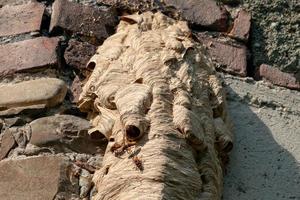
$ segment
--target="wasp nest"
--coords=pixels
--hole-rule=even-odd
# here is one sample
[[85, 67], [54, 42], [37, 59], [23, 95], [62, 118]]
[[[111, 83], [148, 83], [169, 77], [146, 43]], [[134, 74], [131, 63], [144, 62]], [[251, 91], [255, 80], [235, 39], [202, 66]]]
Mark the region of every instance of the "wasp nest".
[[203, 47], [192, 39], [192, 34], [186, 22], [173, 20], [160, 13], [147, 12], [142, 14], [131, 15], [122, 17], [116, 33], [107, 39], [88, 63], [87, 67], [94, 70], [85, 85], [79, 101], [80, 109], [89, 113], [89, 117], [94, 127], [90, 132], [91, 136], [96, 138], [105, 137], [109, 140], [103, 162], [103, 167], [95, 173], [93, 180], [98, 192], [94, 199], [99, 200], [105, 199], [109, 200], [118, 199], [124, 200], [143, 199], [221, 199], [224, 170], [223, 166], [227, 159], [227, 154], [232, 148], [232, 135], [228, 128], [229, 121], [226, 111], [226, 104], [223, 89], [212, 64], [206, 56]]

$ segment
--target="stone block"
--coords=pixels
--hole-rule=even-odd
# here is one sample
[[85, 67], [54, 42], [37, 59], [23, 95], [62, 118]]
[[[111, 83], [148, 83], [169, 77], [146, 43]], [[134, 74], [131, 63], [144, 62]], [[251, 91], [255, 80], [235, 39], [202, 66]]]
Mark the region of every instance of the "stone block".
[[240, 76], [245, 77], [247, 74], [247, 50], [246, 46], [237, 44], [222, 42], [224, 41], [218, 41], [217, 39], [211, 38], [203, 34], [197, 34], [198, 38], [207, 48], [209, 54], [210, 54], [214, 61], [215, 61], [220, 65], [221, 69], [231, 74], [239, 75]]
[[67, 87], [65, 83], [61, 80], [53, 78], [42, 78], [44, 79], [39, 79], [27, 81], [22, 82], [14, 84], [6, 84], [0, 86], [0, 115], [6, 111], [11, 110], [11, 111], [20, 109], [23, 110], [27, 108], [39, 106], [42, 108], [46, 107], [53, 107], [57, 105], [63, 101], [65, 97], [67, 91]]
[[117, 17], [116, 13], [113, 9], [101, 10], [103, 9], [82, 5], [82, 4], [70, 2], [66, 0], [56, 0], [52, 6], [53, 12], [51, 18], [50, 28], [50, 32], [54, 33], [61, 29], [76, 34], [96, 39], [99, 42], [101, 42], [113, 33], [115, 25], [117, 24]]
[[229, 34], [229, 36], [238, 40], [247, 42], [249, 38], [250, 29], [251, 25], [251, 14], [244, 10], [240, 10], [237, 17], [234, 21], [233, 27]]
[[73, 103], [77, 103], [79, 100], [80, 95], [82, 92], [82, 84], [80, 78], [77, 76], [76, 76], [73, 81], [70, 89], [71, 90], [71, 94], [72, 94], [71, 100]]
[[64, 56], [65, 59], [67, 64], [81, 71], [86, 69], [86, 66], [89, 60], [96, 52], [97, 47], [93, 45], [86, 42], [80, 42], [74, 39], [71, 39], [68, 44], [68, 46], [66, 49]]
[[259, 76], [263, 79], [268, 81], [276, 85], [292, 89], [300, 90], [300, 83], [292, 73], [287, 73], [283, 72], [278, 69], [268, 65], [264, 64], [262, 64], [259, 69]]
[[24, 33], [27, 33], [35, 31], [39, 31], [41, 26], [42, 20], [43, 15], [45, 7], [42, 3], [33, 2], [31, 3], [14, 6], [8, 6], [10, 5], [5, 6], [0, 9], [0, 37], [5, 36], [16, 35]]
[[212, 30], [221, 31], [226, 31], [227, 29], [227, 22], [229, 14], [227, 10], [222, 6], [218, 5], [216, 1], [212, 0], [190, 0], [186, 1], [176, 0], [165, 0], [164, 2], [167, 6], [171, 6], [175, 8], [181, 13], [183, 17], [191, 23], [195, 25], [206, 27]]
[[0, 137], [0, 161], [6, 157], [9, 152], [16, 144], [15, 140], [13, 136], [9, 131], [6, 131], [2, 134], [0, 135], [3, 137]]
[[53, 200], [57, 195], [65, 197], [62, 199], [70, 199], [73, 193], [76, 198], [76, 194], [79, 189], [77, 184], [72, 184], [70, 179], [72, 176], [70, 163], [62, 157], [46, 156], [39, 157], [33, 157], [17, 160], [0, 161], [0, 195], [2, 199], [21, 200]]
[[30, 123], [31, 131], [31, 136], [30, 143], [37, 146], [42, 147], [49, 146], [55, 149], [60, 152], [68, 149], [76, 152], [85, 153], [90, 153], [92, 154], [97, 153], [104, 152], [106, 145], [105, 141], [102, 142], [98, 140], [96, 142], [89, 137], [88, 132], [91, 126], [89, 121], [75, 116], [69, 115], [54, 115], [56, 116], [45, 117], [37, 119]]
[[59, 38], [52, 38], [41, 37], [32, 39], [19, 42], [2, 45], [0, 45], [0, 77], [17, 72], [21, 72], [25, 71], [42, 69], [50, 67], [54, 67], [58, 65], [57, 53], [56, 51], [59, 45]]

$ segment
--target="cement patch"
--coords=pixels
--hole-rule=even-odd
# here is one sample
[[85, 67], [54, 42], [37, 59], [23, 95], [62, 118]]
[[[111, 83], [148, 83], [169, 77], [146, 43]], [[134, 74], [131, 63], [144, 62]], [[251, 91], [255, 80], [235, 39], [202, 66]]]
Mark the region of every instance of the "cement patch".
[[[300, 116], [298, 112], [292, 112], [298, 109], [294, 107], [298, 99], [300, 93], [295, 91], [284, 91], [279, 94], [289, 94], [285, 97], [282, 96], [277, 99], [286, 98], [290, 98], [285, 104], [286, 110], [275, 106], [276, 102], [269, 102], [271, 106], [266, 102], [262, 105], [255, 104], [255, 102], [247, 102], [243, 94], [248, 93], [252, 98], [257, 99], [262, 98], [258, 95], [264, 94], [266, 98], [275, 95], [277, 90], [286, 90], [279, 88], [269, 88], [261, 82], [259, 88], [255, 83], [248, 83], [243, 79], [237, 79], [233, 80], [232, 77], [226, 77], [227, 88], [229, 95], [229, 110], [234, 126], [235, 141], [233, 150], [230, 156], [230, 163], [228, 167], [227, 175], [225, 176], [223, 200], [275, 200], [300, 199], [300, 122]], [[249, 93], [251, 89], [259, 90], [254, 93]], [[287, 113], [286, 109], [292, 111]]]

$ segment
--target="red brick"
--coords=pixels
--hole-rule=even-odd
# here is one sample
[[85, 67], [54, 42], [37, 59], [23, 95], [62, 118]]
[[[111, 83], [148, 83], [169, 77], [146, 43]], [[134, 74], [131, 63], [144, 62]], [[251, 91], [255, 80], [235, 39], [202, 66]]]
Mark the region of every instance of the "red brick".
[[116, 13], [113, 9], [103, 10], [94, 7], [86, 6], [76, 3], [70, 2], [66, 0], [56, 0], [52, 6], [53, 12], [51, 17], [50, 30], [53, 33], [57, 32], [60, 28], [68, 32], [74, 33], [92, 38], [96, 38], [98, 41], [96, 42], [101, 42], [112, 34], [113, 30], [117, 23], [117, 17]]
[[68, 44], [68, 46], [65, 52], [64, 57], [66, 61], [67, 64], [81, 71], [87, 68], [86, 67], [86, 66], [89, 60], [96, 52], [97, 47], [93, 45], [86, 42], [80, 42], [74, 39], [71, 39]]
[[238, 40], [244, 41], [246, 42], [248, 41], [251, 24], [251, 14], [244, 10], [240, 10], [237, 17], [234, 21], [234, 24], [232, 29], [230, 33], [229, 32], [229, 36]]
[[226, 31], [227, 29], [227, 22], [229, 14], [226, 9], [222, 6], [219, 6], [216, 1], [212, 0], [190, 0], [186, 1], [176, 0], [165, 0], [164, 3], [168, 6], [172, 6], [174, 7], [181, 12], [183, 17], [191, 23], [195, 25], [203, 26], [213, 30], [222, 31]]
[[43, 14], [45, 9], [44, 5], [40, 3], [33, 2], [31, 3], [22, 5], [14, 6], [5, 6], [0, 9], [0, 36], [5, 36], [14, 35], [31, 32], [40, 30]]
[[262, 64], [259, 69], [259, 76], [263, 79], [268, 81], [276, 85], [292, 89], [300, 90], [300, 85], [299, 81], [297, 81], [296, 77], [292, 74], [283, 72], [276, 68], [265, 64]]
[[41, 37], [37, 38], [14, 43], [4, 45], [0, 45], [0, 77], [4, 75], [11, 74], [15, 72], [19, 72], [28, 70], [37, 69], [48, 67], [56, 66], [58, 62], [57, 57], [56, 49], [58, 48], [59, 38], [52, 38]]
[[247, 75], [247, 49], [245, 46], [236, 44], [228, 44], [224, 42], [222, 42], [204, 35], [205, 34], [198, 34], [198, 39], [207, 47], [208, 51], [208, 52], [217, 63], [221, 66], [222, 70], [227, 72], [231, 74], [238, 75], [244, 77]]
[[129, 13], [149, 11], [155, 10], [159, 10], [164, 13], [168, 13], [173, 16], [177, 16], [178, 14], [181, 16], [191, 24], [198, 26], [203, 26], [212, 30], [221, 31], [227, 31], [227, 22], [229, 14], [226, 10], [224, 6], [220, 6], [213, 0], [166, 0], [162, 1], [136, 0], [97, 0], [98, 3], [116, 7], [121, 10], [125, 12], [129, 11]]

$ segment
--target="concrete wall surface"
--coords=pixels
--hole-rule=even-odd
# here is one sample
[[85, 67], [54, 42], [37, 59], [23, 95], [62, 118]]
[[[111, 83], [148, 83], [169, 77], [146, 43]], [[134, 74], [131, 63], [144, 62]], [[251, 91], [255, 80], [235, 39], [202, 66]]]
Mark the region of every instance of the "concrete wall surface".
[[248, 78], [240, 78], [224, 75], [228, 96], [228, 106], [234, 126], [235, 141], [233, 150], [230, 156], [230, 161], [224, 183], [224, 200], [273, 200], [300, 199], [300, 104], [300, 92], [289, 90], [283, 88], [271, 86], [262, 82], [255, 82]]

